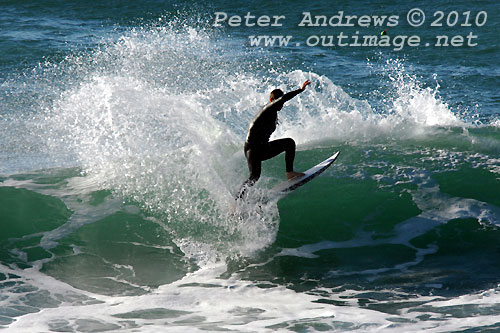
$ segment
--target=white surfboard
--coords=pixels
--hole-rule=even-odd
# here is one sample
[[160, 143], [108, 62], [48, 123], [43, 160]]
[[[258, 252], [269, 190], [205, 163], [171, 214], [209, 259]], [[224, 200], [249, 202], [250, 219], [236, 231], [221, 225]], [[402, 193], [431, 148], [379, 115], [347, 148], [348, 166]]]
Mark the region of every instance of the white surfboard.
[[292, 191], [301, 186], [305, 184], [319, 175], [327, 169], [337, 158], [340, 152], [340, 150], [330, 157], [313, 167], [304, 172], [305, 175], [298, 177], [292, 179], [279, 184], [272, 188], [272, 191], [278, 193], [286, 193]]

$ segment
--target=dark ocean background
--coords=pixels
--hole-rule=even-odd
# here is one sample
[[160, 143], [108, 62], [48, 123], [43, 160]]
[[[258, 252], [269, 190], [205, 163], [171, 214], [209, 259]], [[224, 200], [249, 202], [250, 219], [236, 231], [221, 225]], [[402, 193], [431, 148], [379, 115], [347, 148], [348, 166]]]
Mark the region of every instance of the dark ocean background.
[[[392, 1], [214, 1], [210, 2], [126, 1], [4, 1], [0, 1], [0, 290], [0, 328], [8, 332], [180, 332], [215, 331], [268, 332], [277, 331], [492, 332], [500, 329], [500, 87], [499, 5], [493, 1], [396, 2]], [[293, 137], [297, 144], [295, 168], [303, 171], [340, 150], [340, 157], [323, 175], [285, 197], [277, 197], [268, 190], [285, 178], [283, 156], [263, 162], [263, 176], [244, 202], [235, 203], [234, 195], [248, 175], [243, 145], [248, 124], [273, 89], [294, 90], [307, 79], [313, 81], [306, 91], [285, 105], [274, 138]], [[387, 36], [419, 35], [423, 44], [415, 48], [306, 46], [311, 35], [378, 35], [386, 29]], [[343, 11], [345, 15], [399, 15], [398, 26], [299, 27], [304, 12], [331, 17]], [[216, 11], [234, 15], [285, 15], [282, 27], [213, 26]], [[293, 35], [290, 46], [251, 47], [248, 37], [252, 35]], [[435, 47], [435, 35], [464, 36], [473, 33], [476, 46]], [[421, 27], [409, 26], [406, 14], [414, 7], [424, 10], [427, 19]], [[430, 27], [437, 11], [443, 11], [442, 27]], [[470, 26], [461, 26], [469, 15]]]

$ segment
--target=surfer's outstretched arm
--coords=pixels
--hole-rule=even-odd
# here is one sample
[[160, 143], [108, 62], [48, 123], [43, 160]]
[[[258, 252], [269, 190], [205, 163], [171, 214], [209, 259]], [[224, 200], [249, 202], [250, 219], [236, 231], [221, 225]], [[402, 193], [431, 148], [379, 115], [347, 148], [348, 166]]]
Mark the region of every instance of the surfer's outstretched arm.
[[307, 80], [302, 84], [302, 87], [298, 89], [291, 91], [285, 94], [280, 98], [275, 100], [276, 103], [284, 103], [290, 100], [300, 93], [303, 92], [308, 85], [311, 84], [311, 81]]

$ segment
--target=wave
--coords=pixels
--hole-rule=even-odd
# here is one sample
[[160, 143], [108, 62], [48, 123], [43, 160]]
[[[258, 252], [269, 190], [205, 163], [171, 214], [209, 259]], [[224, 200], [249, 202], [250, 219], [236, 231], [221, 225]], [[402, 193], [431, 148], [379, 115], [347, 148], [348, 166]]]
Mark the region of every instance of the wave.
[[[39, 109], [24, 122], [32, 136], [43, 143], [24, 143], [17, 147], [35, 146], [48, 155], [48, 159], [58, 166], [76, 166], [101, 189], [107, 190], [136, 203], [159, 219], [175, 236], [180, 247], [201, 261], [213, 261], [234, 253], [249, 255], [271, 244], [275, 240], [279, 219], [276, 201], [256, 208], [252, 203], [242, 208], [248, 218], [235, 219], [233, 195], [247, 174], [241, 147], [249, 121], [266, 100], [270, 88], [293, 89], [307, 79], [314, 81], [309, 90], [288, 103], [280, 115], [280, 123], [274, 137], [290, 136], [297, 140], [300, 151], [341, 145], [426, 139], [433, 136], [439, 139], [451, 130], [460, 129], [454, 137], [463, 138], [462, 132], [473, 126], [451, 110], [439, 96], [438, 84], [434, 89], [423, 87], [416, 77], [408, 74], [401, 60], [389, 60], [384, 67], [391, 86], [379, 95], [384, 101], [382, 110], [372, 107], [367, 101], [351, 97], [329, 77], [300, 69], [288, 70], [286, 61], [268, 53], [238, 49], [209, 29], [173, 21], [165, 25], [130, 29], [93, 51], [68, 55], [62, 63], [46, 63], [37, 70], [34, 81], [50, 91], [49, 98], [39, 103]], [[14, 128], [3, 140], [13, 142], [16, 133]], [[265, 189], [255, 190], [253, 195], [258, 198], [265, 194]], [[46, 84], [49, 79], [55, 82], [49, 88]]]

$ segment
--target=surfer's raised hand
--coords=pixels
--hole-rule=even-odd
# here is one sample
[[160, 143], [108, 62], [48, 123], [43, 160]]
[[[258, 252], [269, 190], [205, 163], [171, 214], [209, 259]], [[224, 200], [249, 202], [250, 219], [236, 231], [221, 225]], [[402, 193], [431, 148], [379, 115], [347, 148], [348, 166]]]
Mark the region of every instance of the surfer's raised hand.
[[306, 80], [303, 84], [301, 88], [303, 91], [304, 91], [307, 86], [311, 84], [311, 81], [310, 80]]

